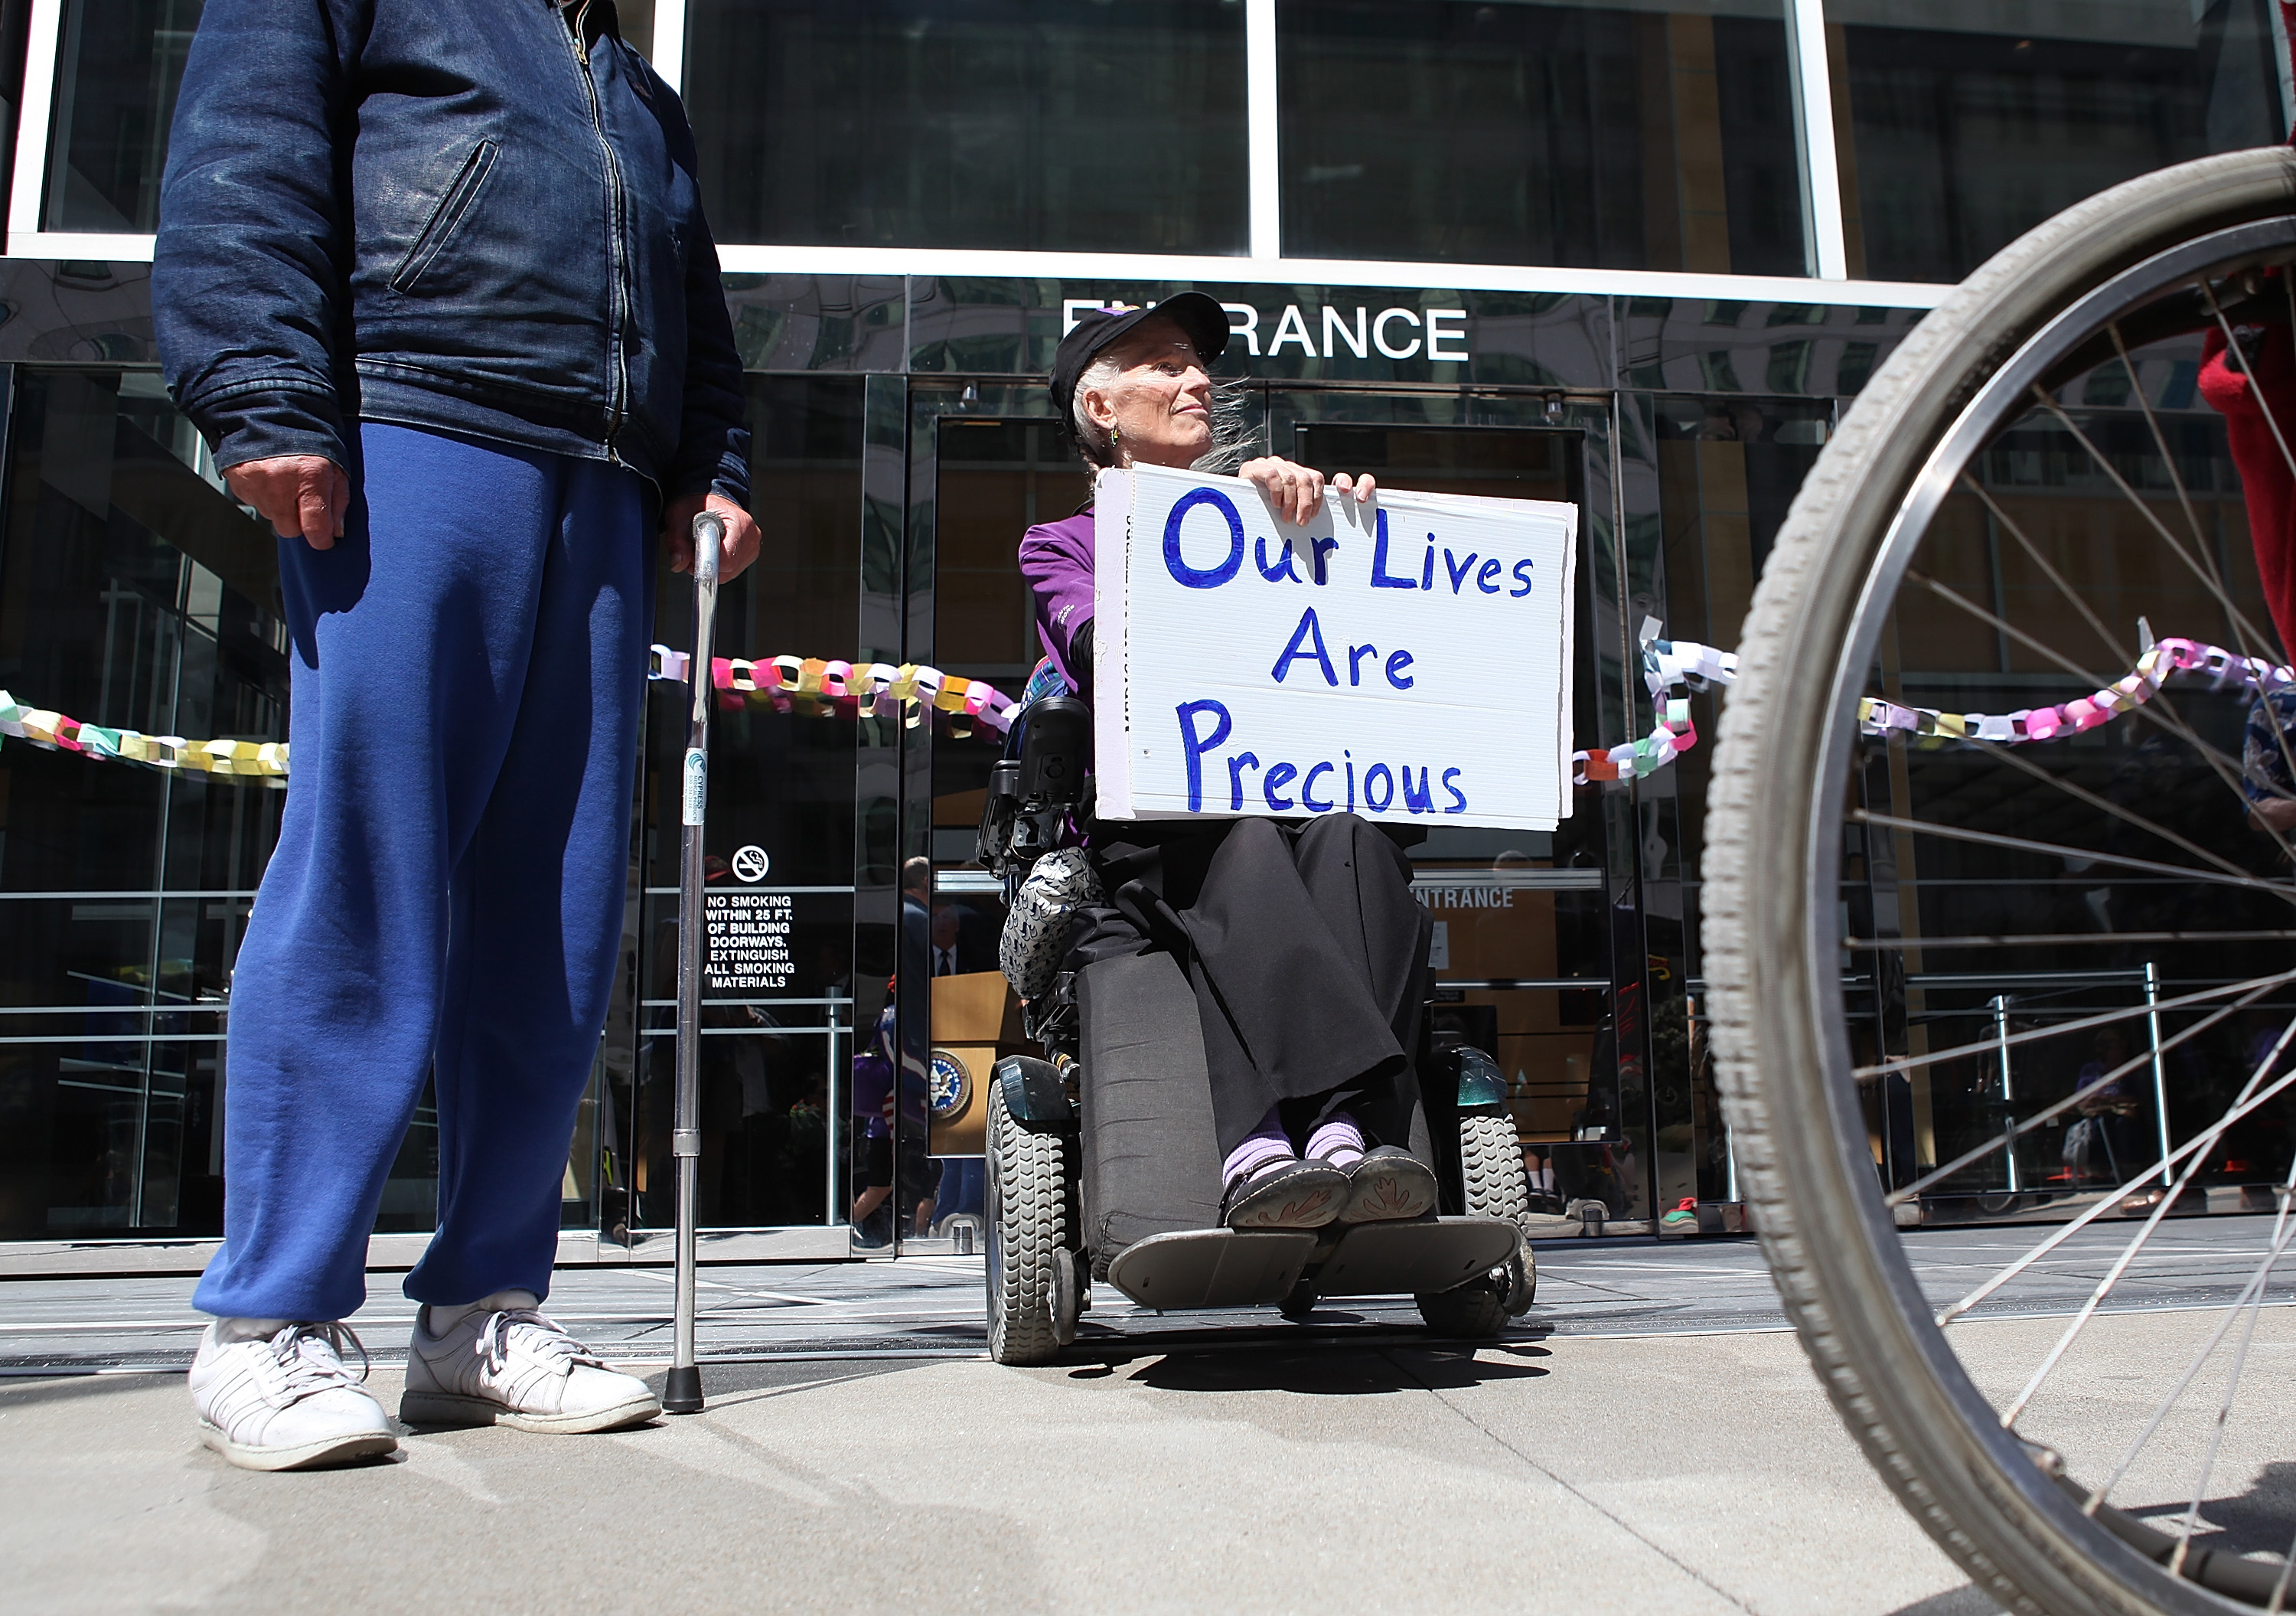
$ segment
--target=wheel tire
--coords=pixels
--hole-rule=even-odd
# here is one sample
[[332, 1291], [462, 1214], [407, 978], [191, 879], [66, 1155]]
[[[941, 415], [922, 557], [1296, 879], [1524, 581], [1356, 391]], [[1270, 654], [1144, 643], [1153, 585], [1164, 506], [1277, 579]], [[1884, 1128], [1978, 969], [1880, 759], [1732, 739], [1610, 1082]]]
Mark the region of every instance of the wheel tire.
[[1497, 1218], [1513, 1225], [1522, 1236], [1516, 1256], [1509, 1259], [1506, 1317], [1517, 1317], [1533, 1305], [1536, 1289], [1536, 1260], [1528, 1243], [1529, 1195], [1519, 1132], [1511, 1116], [1472, 1114], [1460, 1118], [1460, 1156], [1464, 1193], [1464, 1210], [1469, 1215]]
[[1439, 1336], [1478, 1341], [1496, 1339], [1505, 1331], [1511, 1285], [1505, 1278], [1486, 1276], [1439, 1293], [1422, 1294], [1414, 1299], [1426, 1327]]
[[[1069, 1248], [1068, 1139], [1057, 1133], [1036, 1133], [1013, 1121], [1004, 1102], [1001, 1081], [992, 1081], [987, 1098], [987, 1299], [990, 1357], [1002, 1365], [1028, 1365], [1047, 1363], [1074, 1337], [1077, 1294], [1075, 1255]], [[1063, 1267], [1069, 1272], [1065, 1284], [1058, 1277]]]
[[1834, 678], [1906, 493], [1980, 384], [2071, 301], [2156, 253], [2230, 226], [2296, 213], [2296, 154], [2276, 148], [2211, 158], [2146, 176], [2080, 203], [2006, 248], [1924, 317], [1868, 385], [1803, 486], [1768, 558], [1740, 644], [1739, 673], [1722, 718], [1708, 823], [1703, 933], [1721, 1087], [1743, 1190], [1780, 1295], [1838, 1412], [1900, 1502], [1989, 1596], [2013, 1611], [2046, 1612], [2221, 1612], [2230, 1607], [2104, 1535], [2021, 1452], [1925, 1314], [1876, 1183], [1847, 1079], [1831, 882], [1841, 836], [1823, 817], [1830, 745], [1849, 722]]

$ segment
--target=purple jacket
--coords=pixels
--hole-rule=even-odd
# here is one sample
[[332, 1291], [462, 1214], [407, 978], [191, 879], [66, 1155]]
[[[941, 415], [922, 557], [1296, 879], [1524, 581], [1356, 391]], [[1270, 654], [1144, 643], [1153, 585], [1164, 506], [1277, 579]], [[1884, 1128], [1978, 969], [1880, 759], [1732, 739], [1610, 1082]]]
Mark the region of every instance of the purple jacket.
[[1070, 656], [1076, 637], [1094, 617], [1095, 517], [1090, 506], [1066, 520], [1030, 527], [1020, 543], [1019, 565], [1033, 591], [1037, 626], [1045, 651], [1072, 691], [1088, 687], [1090, 669], [1080, 681], [1071, 668]]

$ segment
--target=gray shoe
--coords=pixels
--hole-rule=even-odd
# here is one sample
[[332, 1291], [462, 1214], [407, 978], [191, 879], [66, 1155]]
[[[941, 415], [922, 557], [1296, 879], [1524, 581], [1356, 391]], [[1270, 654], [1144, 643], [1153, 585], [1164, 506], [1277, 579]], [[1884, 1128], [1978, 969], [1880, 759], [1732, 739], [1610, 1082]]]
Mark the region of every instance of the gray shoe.
[[399, 1418], [410, 1425], [453, 1426], [497, 1424], [529, 1431], [572, 1434], [616, 1430], [660, 1415], [660, 1402], [642, 1380], [609, 1369], [603, 1361], [537, 1309], [529, 1292], [514, 1295], [528, 1305], [490, 1305], [508, 1298], [495, 1298], [439, 1336], [429, 1333], [427, 1308], [417, 1318], [412, 1336]]
[[1338, 1220], [1349, 1224], [1417, 1218], [1432, 1211], [1437, 1202], [1438, 1185], [1433, 1171], [1402, 1147], [1384, 1145], [1371, 1150], [1348, 1171], [1349, 1192]]
[[1302, 1161], [1295, 1159], [1273, 1164], [1239, 1181], [1227, 1191], [1221, 1220], [1226, 1227], [1241, 1230], [1307, 1230], [1332, 1222], [1349, 1193], [1348, 1173], [1320, 1160]]

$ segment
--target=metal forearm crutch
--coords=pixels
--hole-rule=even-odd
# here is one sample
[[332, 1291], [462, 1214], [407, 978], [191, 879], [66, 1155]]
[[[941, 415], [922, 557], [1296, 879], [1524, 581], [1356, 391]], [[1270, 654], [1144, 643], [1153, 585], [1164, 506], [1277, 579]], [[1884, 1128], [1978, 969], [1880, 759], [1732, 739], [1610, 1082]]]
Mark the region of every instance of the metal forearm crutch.
[[720, 552], [726, 526], [721, 517], [706, 510], [693, 520], [694, 647], [689, 670], [692, 702], [683, 767], [676, 1066], [672, 1149], [676, 1177], [676, 1251], [673, 1363], [666, 1378], [662, 1405], [668, 1414], [698, 1414], [705, 1406], [695, 1354], [697, 1199], [700, 1146], [698, 1083], [700, 1018], [707, 956], [704, 841], [708, 779], [708, 735], [714, 686], [711, 660]]

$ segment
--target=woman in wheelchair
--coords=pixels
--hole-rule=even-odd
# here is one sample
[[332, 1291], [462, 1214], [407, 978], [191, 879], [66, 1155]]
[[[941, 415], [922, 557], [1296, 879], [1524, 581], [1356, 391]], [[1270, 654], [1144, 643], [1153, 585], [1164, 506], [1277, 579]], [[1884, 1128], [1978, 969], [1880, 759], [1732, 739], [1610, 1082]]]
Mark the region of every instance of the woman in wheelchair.
[[[1349, 813], [1330, 813], [1303, 821], [1086, 822], [1085, 845], [1099, 888], [1070, 921], [1070, 964], [1162, 947], [1184, 965], [1197, 1001], [1223, 1172], [1222, 1221], [1233, 1228], [1285, 1229], [1423, 1216], [1437, 1202], [1435, 1174], [1409, 1147], [1417, 1084], [1411, 1060], [1426, 991], [1431, 920], [1413, 896], [1404, 839]], [[1064, 426], [1095, 471], [1138, 463], [1215, 471], [1240, 457], [1206, 372], [1226, 347], [1230, 325], [1219, 303], [1186, 291], [1150, 310], [1088, 310], [1058, 348], [1050, 388]], [[1020, 563], [1034, 591], [1037, 629], [1053, 669], [1087, 701], [1092, 685], [1094, 519], [1090, 504], [1066, 520], [1030, 528], [1020, 544]], [[1271, 455], [1245, 461], [1235, 472], [1260, 486], [1280, 521], [1304, 524], [1320, 510], [1326, 480], [1314, 470]], [[1376, 493], [1374, 478], [1338, 475], [1329, 487], [1366, 503]]]

